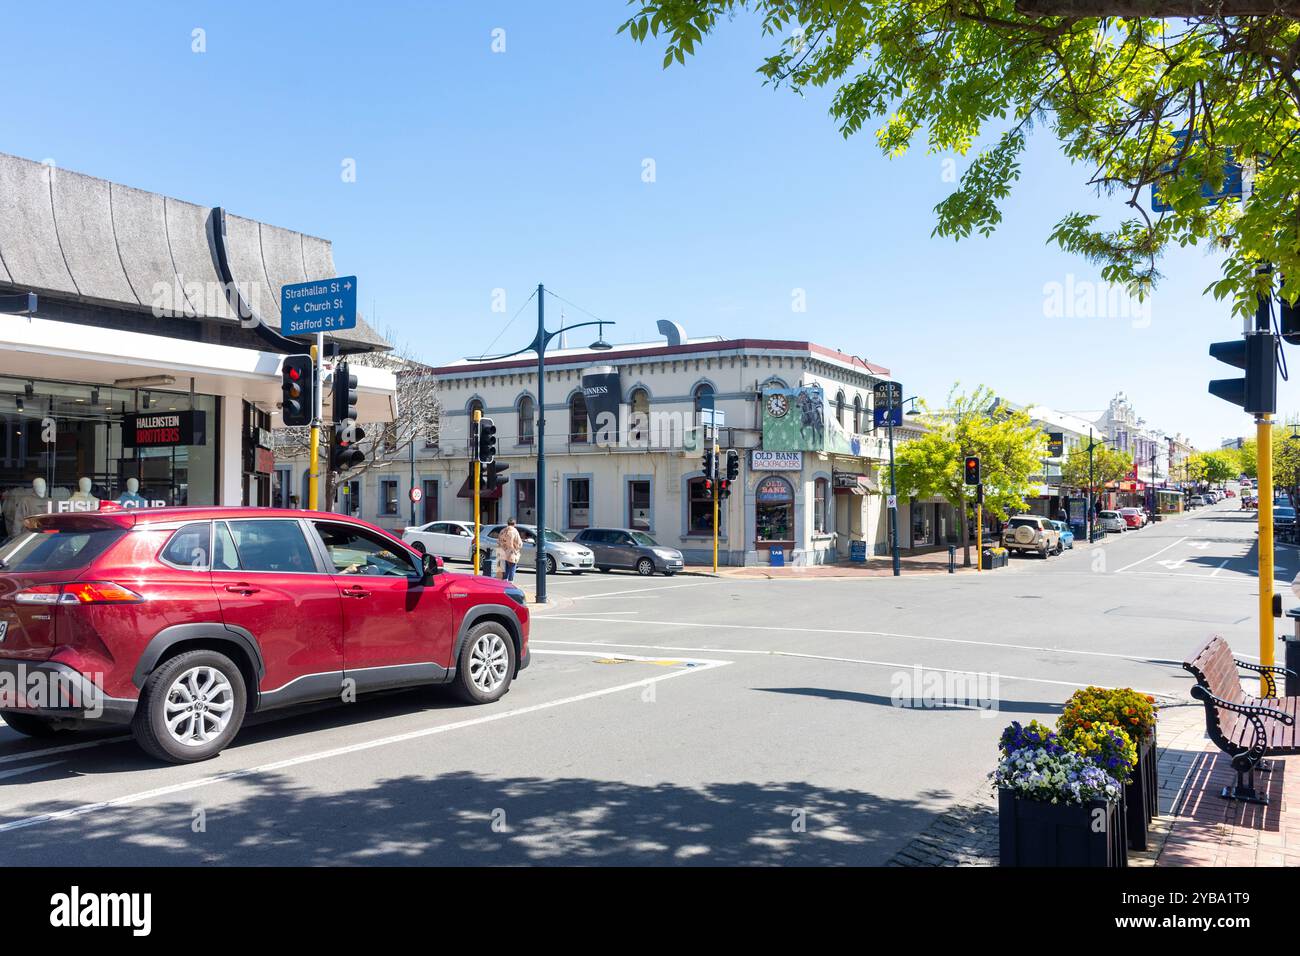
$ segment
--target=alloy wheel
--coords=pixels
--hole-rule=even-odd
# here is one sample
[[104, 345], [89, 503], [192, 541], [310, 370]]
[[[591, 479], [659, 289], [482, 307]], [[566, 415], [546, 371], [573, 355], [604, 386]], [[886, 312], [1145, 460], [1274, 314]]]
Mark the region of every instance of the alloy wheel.
[[219, 669], [207, 665], [200, 665], [182, 672], [172, 683], [167, 692], [164, 708], [164, 721], [171, 737], [183, 746], [196, 747], [205, 745], [223, 733], [229, 724], [234, 710], [235, 694], [230, 682]]
[[497, 633], [488, 633], [482, 635], [474, 644], [470, 657], [470, 677], [476, 687], [483, 692], [489, 694], [496, 690], [506, 678], [509, 661], [509, 654], [504, 639]]

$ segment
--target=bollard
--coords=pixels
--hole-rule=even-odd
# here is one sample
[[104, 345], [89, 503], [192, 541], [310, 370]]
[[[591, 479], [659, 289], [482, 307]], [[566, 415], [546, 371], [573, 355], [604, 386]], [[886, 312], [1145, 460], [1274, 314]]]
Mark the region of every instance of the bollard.
[[1300, 696], [1300, 670], [1300, 608], [1294, 608], [1287, 611], [1286, 615], [1292, 619], [1295, 631], [1292, 635], [1282, 637], [1285, 647], [1283, 665], [1291, 672], [1285, 676], [1285, 696]]
[[948, 573], [955, 573], [956, 561], [956, 554], [957, 550], [955, 545], [950, 545], [948, 549], [949, 551], [949, 562]]

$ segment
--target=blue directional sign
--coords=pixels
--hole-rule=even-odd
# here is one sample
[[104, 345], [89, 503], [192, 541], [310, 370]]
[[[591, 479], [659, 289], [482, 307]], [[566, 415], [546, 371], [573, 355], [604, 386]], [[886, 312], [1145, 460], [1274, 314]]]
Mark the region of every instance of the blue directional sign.
[[285, 335], [298, 335], [337, 331], [355, 328], [357, 324], [357, 276], [346, 276], [285, 285], [281, 288], [281, 332]]
[[[1242, 164], [1234, 162], [1232, 150], [1225, 150], [1224, 177], [1222, 188], [1216, 192], [1208, 182], [1202, 181], [1200, 191], [1204, 205], [1212, 205], [1230, 198], [1242, 199], [1243, 191]], [[1157, 183], [1153, 183], [1151, 189], [1151, 205], [1154, 212], [1171, 212], [1173, 207], [1162, 199]], [[1188, 132], [1183, 130], [1173, 133], [1176, 151], [1181, 153], [1187, 140]], [[1161, 167], [1161, 173], [1174, 172], [1175, 164], [1167, 164]], [[1202, 134], [1196, 133], [1192, 142], [1199, 142]]]

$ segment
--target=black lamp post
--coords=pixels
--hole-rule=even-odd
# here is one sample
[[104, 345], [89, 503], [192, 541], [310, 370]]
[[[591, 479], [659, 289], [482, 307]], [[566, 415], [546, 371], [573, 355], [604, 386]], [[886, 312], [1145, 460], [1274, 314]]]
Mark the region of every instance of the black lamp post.
[[1094, 461], [1094, 449], [1099, 446], [1117, 444], [1117, 439], [1108, 439], [1096, 440], [1092, 428], [1089, 428], [1089, 444], [1087, 449], [1089, 457], [1089, 496], [1086, 509], [1086, 529], [1088, 541], [1091, 545], [1094, 539], [1093, 516], [1096, 497], [1095, 492]]
[[613, 347], [603, 339], [603, 326], [614, 322], [592, 321], [566, 326], [550, 332], [545, 328], [544, 313], [544, 286], [539, 283], [537, 290], [538, 307], [536, 336], [531, 344], [517, 351], [490, 357], [471, 358], [470, 361], [487, 362], [498, 361], [531, 351], [537, 353], [537, 463], [535, 483], [538, 546], [536, 550], [536, 584], [535, 603], [547, 604], [546, 583], [546, 481], [545, 458], [545, 351], [550, 341], [562, 333], [587, 326], [600, 325], [598, 339], [588, 347], [594, 351], [607, 351]]
[[[888, 508], [891, 544], [892, 567], [893, 575], [898, 577], [901, 573], [901, 565], [897, 519], [897, 498], [895, 472], [894, 433], [894, 414], [895, 407], [893, 403], [894, 390], [890, 382], [890, 387], [886, 389], [886, 420], [888, 439], [890, 471], [890, 496], [894, 502], [894, 507]], [[919, 395], [902, 400], [896, 408], [901, 409], [910, 403], [917, 402]], [[914, 406], [907, 414], [912, 415], [918, 414]], [[873, 431], [877, 427], [873, 424]]]

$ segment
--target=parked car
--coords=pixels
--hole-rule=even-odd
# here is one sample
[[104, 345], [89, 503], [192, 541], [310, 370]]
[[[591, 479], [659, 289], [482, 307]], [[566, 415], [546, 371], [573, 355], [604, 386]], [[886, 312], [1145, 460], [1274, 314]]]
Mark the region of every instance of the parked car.
[[[547, 529], [545, 537], [546, 573], [552, 575], [562, 570], [577, 574], [594, 569], [594, 556], [592, 550], [552, 529]], [[536, 527], [529, 525], [516, 525], [524, 544], [520, 562], [520, 568], [536, 569]], [[500, 534], [507, 525], [495, 524], [483, 529], [483, 548], [494, 554]]]
[[[340, 700], [344, 686], [363, 692], [421, 685], [447, 685], [469, 704], [501, 699], [529, 658], [529, 616], [522, 591], [499, 580], [444, 572], [440, 557], [419, 554], [382, 529], [343, 515], [259, 508], [164, 508], [152, 510], [45, 514], [27, 519], [20, 533], [0, 548], [0, 683], [23, 688], [0, 699], [0, 718], [18, 733], [44, 738], [99, 724], [127, 724], [146, 753], [168, 762], [185, 763], [214, 757], [233, 741], [247, 715], [312, 701]], [[33, 681], [63, 688], [67, 693], [33, 699]]]
[[1119, 508], [1119, 513], [1121, 517], [1125, 522], [1127, 528], [1134, 529], [1141, 529], [1145, 523], [1145, 516], [1141, 509], [1135, 507]]
[[1202, 495], [1197, 494], [1188, 497], [1186, 503], [1188, 509], [1191, 509], [1205, 506], [1206, 502]]
[[1242, 478], [1239, 483], [1241, 488], [1249, 489], [1254, 487], [1254, 483], [1253, 479], [1249, 478]]
[[1232, 498], [1237, 496], [1237, 493], [1233, 490], [1229, 488], [1224, 491], [1224, 496], [1227, 498]]
[[1290, 538], [1294, 535], [1296, 528], [1296, 510], [1288, 503], [1282, 504], [1275, 504], [1273, 511], [1273, 523], [1275, 532], [1278, 536]]
[[1073, 549], [1074, 543], [1074, 534], [1071, 528], [1067, 523], [1056, 520], [1050, 522], [1056, 529], [1060, 535], [1061, 548], [1064, 550], [1069, 550]]
[[1039, 515], [1017, 515], [1010, 518], [1003, 530], [1003, 546], [1009, 551], [1029, 551], [1037, 553], [1046, 558], [1051, 554], [1060, 554], [1062, 549], [1061, 535], [1051, 520]]
[[461, 521], [435, 521], [423, 525], [405, 528], [401, 539], [419, 553], [433, 555], [448, 560], [472, 561], [473, 523]]
[[1128, 527], [1127, 523], [1118, 511], [1108, 510], [1102, 510], [1098, 516], [1100, 526], [1104, 532], [1118, 532], [1122, 533]]
[[684, 568], [683, 554], [677, 549], [660, 545], [648, 534], [643, 531], [619, 528], [590, 528], [581, 531], [574, 540], [591, 548], [595, 555], [595, 565], [602, 573], [615, 569], [632, 569], [645, 576], [653, 575], [656, 571], [671, 576]]

